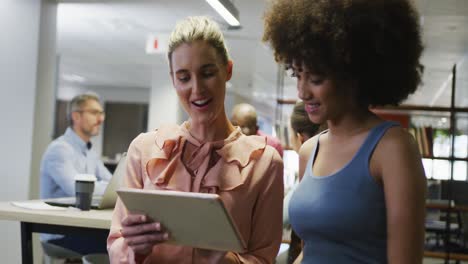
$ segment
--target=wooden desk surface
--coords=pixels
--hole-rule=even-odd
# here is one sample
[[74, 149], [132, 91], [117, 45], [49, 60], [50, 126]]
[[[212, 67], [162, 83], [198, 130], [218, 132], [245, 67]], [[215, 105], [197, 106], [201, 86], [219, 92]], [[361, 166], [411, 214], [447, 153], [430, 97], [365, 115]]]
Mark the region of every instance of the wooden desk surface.
[[[68, 208], [65, 210], [38, 210], [21, 208], [11, 204], [11, 202], [0, 202], [0, 220], [10, 220], [14, 221], [38, 223], [66, 226], [85, 227], [105, 229], [109, 229], [111, 224], [112, 214], [112, 209], [102, 210], [79, 211], [79, 210], [72, 208]], [[30, 202], [42, 202], [39, 200], [31, 200]]]

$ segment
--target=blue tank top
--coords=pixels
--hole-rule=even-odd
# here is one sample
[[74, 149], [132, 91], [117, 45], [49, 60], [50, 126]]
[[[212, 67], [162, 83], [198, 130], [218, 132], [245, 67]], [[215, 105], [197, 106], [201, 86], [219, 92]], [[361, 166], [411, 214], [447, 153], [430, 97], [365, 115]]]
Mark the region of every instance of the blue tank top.
[[383, 189], [369, 173], [369, 160], [377, 144], [387, 129], [398, 124], [391, 122], [384, 122], [371, 129], [364, 142], [351, 160], [340, 170], [332, 175], [317, 177], [312, 173], [312, 165], [319, 146], [318, 142], [309, 160], [302, 180], [293, 194], [290, 201], [289, 208], [290, 222], [296, 233], [304, 240], [303, 259], [302, 264], [362, 264], [387, 263], [387, 246], [386, 209]]

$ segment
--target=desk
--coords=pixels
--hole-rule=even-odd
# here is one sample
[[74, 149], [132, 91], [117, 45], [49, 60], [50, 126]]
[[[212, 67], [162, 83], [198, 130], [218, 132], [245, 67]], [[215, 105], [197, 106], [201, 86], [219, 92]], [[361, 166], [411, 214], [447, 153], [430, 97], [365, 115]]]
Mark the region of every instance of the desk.
[[[426, 209], [445, 211], [447, 215], [453, 213], [457, 214], [457, 223], [452, 223], [444, 221], [434, 221], [430, 222], [426, 221], [426, 231], [435, 232], [444, 232], [444, 245], [445, 249], [443, 252], [439, 251], [433, 251], [427, 250], [424, 252], [424, 256], [428, 257], [445, 259], [446, 263], [450, 260], [464, 261], [468, 260], [468, 254], [458, 252], [456, 253], [447, 246], [448, 242], [450, 236], [454, 234], [459, 236], [463, 236], [463, 232], [461, 229], [461, 213], [468, 213], [468, 205], [457, 205], [452, 201], [449, 206], [448, 200], [426, 200]], [[446, 218], [450, 220], [450, 217]]]
[[[79, 234], [101, 232], [108, 233], [110, 228], [112, 216], [112, 209], [104, 210], [99, 210], [81, 211], [70, 209], [58, 211], [52, 210], [40, 210], [24, 209], [13, 205], [9, 202], [0, 202], [0, 220], [20, 221], [21, 227], [22, 263], [33, 263], [32, 236], [33, 232], [43, 233], [66, 234], [81, 233]], [[39, 200], [30, 202], [40, 202]]]
[[468, 206], [466, 205], [455, 205], [452, 200], [452, 202], [450, 208], [447, 200], [426, 200], [426, 208], [429, 209], [449, 210], [464, 212], [468, 212]]

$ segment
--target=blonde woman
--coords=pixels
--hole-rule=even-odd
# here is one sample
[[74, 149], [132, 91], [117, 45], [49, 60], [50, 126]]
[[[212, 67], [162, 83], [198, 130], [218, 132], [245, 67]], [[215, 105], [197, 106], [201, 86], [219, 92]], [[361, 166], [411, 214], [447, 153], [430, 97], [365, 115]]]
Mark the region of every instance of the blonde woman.
[[166, 126], [154, 131], [139, 135], [131, 144], [128, 151], [128, 163], [126, 181], [127, 187], [145, 189], [172, 190], [191, 192], [215, 193], [219, 194], [248, 246], [247, 252], [243, 254], [205, 250], [183, 246], [170, 245], [164, 243], [170, 236], [170, 230], [165, 230], [163, 226], [144, 215], [130, 214], [126, 211], [122, 203], [118, 201], [114, 213], [108, 244], [111, 263], [272, 263], [278, 251], [281, 240], [283, 184], [283, 163], [276, 150], [266, 144], [266, 138], [258, 136], [244, 136], [239, 128], [232, 125], [227, 117], [224, 107], [226, 83], [232, 76], [233, 63], [230, 59], [220, 30], [214, 22], [205, 17], [190, 17], [177, 24], [170, 37], [168, 53], [170, 76], [179, 99], [190, 119], [181, 125]]

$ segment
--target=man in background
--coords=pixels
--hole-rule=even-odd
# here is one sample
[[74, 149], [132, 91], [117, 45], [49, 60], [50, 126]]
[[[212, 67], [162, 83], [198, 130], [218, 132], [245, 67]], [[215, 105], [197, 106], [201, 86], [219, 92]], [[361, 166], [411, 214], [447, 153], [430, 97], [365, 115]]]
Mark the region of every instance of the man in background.
[[[40, 169], [40, 193], [41, 199], [75, 196], [75, 176], [78, 174], [92, 174], [96, 176], [97, 180], [95, 183], [94, 195], [102, 195], [112, 175], [106, 168], [96, 152], [92, 150], [91, 138], [98, 135], [100, 127], [104, 120], [105, 116], [98, 95], [91, 93], [86, 93], [74, 97], [70, 103], [68, 111], [68, 117], [70, 124], [65, 133], [50, 143], [42, 158]], [[92, 237], [80, 235], [67, 236], [42, 234], [41, 240], [73, 251], [83, 255], [93, 253], [97, 253], [106, 252], [106, 237]]]
[[281, 142], [276, 138], [272, 136], [266, 134], [259, 130], [257, 123], [257, 116], [256, 109], [251, 105], [246, 103], [242, 103], [234, 106], [232, 113], [231, 121], [235, 126], [239, 126], [245, 135], [254, 135], [265, 136], [267, 139], [267, 144], [271, 146], [277, 150], [281, 157], [283, 157], [283, 150]]

